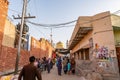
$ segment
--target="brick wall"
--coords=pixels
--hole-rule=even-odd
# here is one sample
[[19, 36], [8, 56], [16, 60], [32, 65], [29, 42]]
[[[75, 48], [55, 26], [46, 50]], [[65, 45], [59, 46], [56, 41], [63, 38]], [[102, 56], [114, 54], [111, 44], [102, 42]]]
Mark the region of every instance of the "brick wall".
[[[2, 72], [13, 69], [15, 68], [15, 64], [16, 60], [17, 49], [9, 47], [2, 46], [2, 50], [0, 56], [0, 72]], [[28, 51], [24, 51], [22, 50], [21, 52], [19, 64], [19, 67], [24, 65], [28, 63], [29, 59], [28, 60], [29, 56], [30, 56]]]
[[1, 55], [1, 51], [2, 45], [1, 47], [2, 41], [2, 33], [0, 31], [0, 53]]
[[[0, 6], [4, 6], [2, 7], [0, 7], [0, 73], [3, 72], [10, 70], [15, 68], [16, 57], [17, 53], [17, 49], [15, 48], [11, 48], [11, 46], [9, 47], [5, 47], [8, 46], [8, 44], [3, 46], [2, 42], [3, 43], [4, 42], [6, 43], [5, 39], [3, 39], [5, 23], [6, 17], [7, 17], [8, 5], [9, 4], [7, 0], [0, 0]], [[49, 56], [49, 58], [51, 54], [54, 49], [52, 47], [48, 41], [44, 39], [43, 38], [39, 41], [34, 38], [32, 38], [31, 43], [31, 49], [32, 50], [28, 51], [21, 50], [19, 65], [19, 67], [21, 67], [29, 62], [29, 58], [32, 54], [33, 55], [38, 58], [47, 57]], [[8, 38], [11, 36], [6, 36], [6, 38]]]
[[[32, 43], [34, 43], [34, 39], [36, 42], [35, 46], [36, 45], [38, 46], [34, 47], [33, 46], [35, 45], [31, 45], [31, 50], [29, 51], [21, 50], [21, 52], [19, 64], [19, 68], [23, 66], [28, 63], [29, 63], [29, 57], [33, 55], [37, 58], [40, 58], [47, 57], [47, 58], [51, 56], [52, 51], [54, 50], [47, 40], [41, 40], [39, 41], [34, 38], [33, 39], [31, 42]], [[17, 49], [15, 48], [7, 47], [2, 45], [1, 47], [0, 60], [0, 73], [3, 72], [9, 71], [10, 70], [14, 70], [15, 68], [16, 57], [17, 53]]]
[[31, 40], [31, 44], [30, 55], [33, 55], [37, 57], [38, 58], [40, 58], [47, 57], [47, 58], [52, 56], [51, 53], [52, 55], [52, 51], [54, 51], [54, 49], [50, 44], [48, 41], [43, 38], [42, 37], [39, 41], [32, 37]]
[[6, 0], [0, 0], [0, 50], [1, 52], [1, 47], [3, 36], [4, 28], [5, 22], [6, 16], [7, 18], [8, 5], [8, 1]]

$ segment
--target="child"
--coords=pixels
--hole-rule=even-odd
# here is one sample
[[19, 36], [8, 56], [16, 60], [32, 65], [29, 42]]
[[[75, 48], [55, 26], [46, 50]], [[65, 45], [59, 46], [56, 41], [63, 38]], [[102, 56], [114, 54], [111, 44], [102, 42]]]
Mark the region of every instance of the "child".
[[68, 58], [67, 68], [68, 74], [70, 74], [70, 70], [71, 66], [69, 59]]

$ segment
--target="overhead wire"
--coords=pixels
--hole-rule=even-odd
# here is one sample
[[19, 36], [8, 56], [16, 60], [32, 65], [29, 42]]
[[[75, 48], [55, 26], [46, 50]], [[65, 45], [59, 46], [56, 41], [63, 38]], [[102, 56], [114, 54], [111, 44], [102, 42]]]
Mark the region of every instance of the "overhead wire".
[[[25, 21], [33, 25], [42, 27], [47, 29], [48, 28], [53, 28], [51, 29], [60, 28], [73, 26], [75, 25], [68, 25], [71, 24], [77, 21], [78, 20], [75, 20], [63, 23], [53, 24], [49, 24], [37, 23], [27, 20]], [[99, 20], [103, 19], [112, 15], [105, 15], [107, 16], [103, 16], [103, 17], [92, 20], [91, 21], [83, 22], [81, 25], [93, 22]], [[118, 10], [112, 13], [113, 14], [119, 14], [120, 12], [120, 10]], [[17, 11], [9, 8], [9, 10], [10, 10], [16, 13], [21, 13]], [[43, 32], [36, 28], [34, 29], [39, 30], [39, 32], [43, 34], [45, 38], [45, 34]], [[31, 0], [27, 1], [30, 2], [30, 1]]]
[[[22, 14], [18, 11], [14, 10], [10, 8], [8, 8], [8, 10], [18, 14]], [[8, 18], [13, 21], [13, 19], [9, 16], [7, 15]]]
[[[40, 26], [46, 28], [58, 28], [67, 27], [71, 27], [72, 26], [73, 27], [75, 25], [67, 25], [75, 22], [78, 20], [73, 20], [75, 21], [65, 22], [67, 23], [54, 24], [40, 24], [29, 21], [27, 21], [27, 22], [37, 26]], [[66, 25], [68, 26], [65, 26]]]
[[[40, 23], [36, 23], [31, 21], [27, 21], [27, 22], [37, 26], [48, 27], [49, 28], [50, 27], [51, 28], [52, 27], [52, 28], [62, 28], [62, 25], [67, 25], [76, 22], [77, 20], [73, 20], [74, 21], [66, 22], [66, 23], [59, 23], [59, 24], [40, 24]], [[87, 22], [84, 22], [82, 24], [90, 23], [90, 22], [96, 21], [101, 19], [103, 19], [112, 15], [107, 15], [100, 18], [94, 19], [95, 20], [87, 21]], [[116, 11], [113, 14], [117, 14], [120, 13], [120, 10]], [[63, 27], [64, 27], [64, 26]], [[65, 27], [66, 27], [66, 26]]]
[[[70, 26], [68, 24], [69, 24], [76, 22], [78, 20], [75, 20], [63, 23], [55, 24], [43, 24], [37, 23], [27, 20], [26, 21], [31, 24], [36, 26], [40, 26], [46, 28], [57, 28], [68, 27]], [[100, 18], [99, 18], [89, 21], [82, 23], [83, 24], [89, 23], [97, 20], [103, 19], [112, 15], [106, 15], [108, 16], [104, 16]], [[111, 14], [116, 14], [120, 13], [120, 10], [118, 10], [113, 13]], [[10, 9], [8, 10], [10, 10], [17, 13], [21, 13], [20, 12]], [[68, 25], [67, 27], [64, 25]], [[11, 19], [13, 18], [8, 17]]]
[[[104, 16], [93, 20], [81, 23], [81, 25], [82, 25], [93, 22], [99, 20], [103, 19], [107, 17], [110, 17], [112, 15], [110, 14], [105, 16]], [[116, 14], [120, 13], [120, 10], [118, 10], [113, 13], [111, 14]]]
[[[27, 22], [37, 26], [42, 26], [43, 27], [61, 28], [56, 26], [61, 26], [61, 27], [64, 27], [63, 25], [67, 25], [76, 22], [77, 20], [73, 20], [73, 21], [65, 22], [65, 23], [59, 23], [59, 24], [42, 24], [42, 23], [37, 23], [27, 20]], [[21, 12], [9, 8], [9, 10], [15, 12], [15, 13], [20, 13], [21, 14]], [[115, 11], [113, 14], [117, 14], [120, 13], [120, 10]], [[99, 20], [99, 19], [92, 20], [92, 21]], [[28, 4], [31, 0], [28, 0]], [[110, 16], [109, 14], [108, 16], [104, 16], [107, 17]], [[105, 17], [99, 18], [101, 19]], [[87, 21], [86, 23], [88, 23]], [[65, 26], [65, 27], [67, 27]], [[90, 21], [91, 22], [91, 21]]]
[[15, 21], [9, 16], [6, 17], [11, 21]]
[[[41, 28], [34, 27], [34, 29], [40, 32], [44, 37], [44, 38], [48, 37], [39, 29]], [[38, 35], [37, 34], [37, 36], [38, 36]]]
[[21, 12], [14, 10], [10, 8], [7, 9], [9, 10], [16, 13], [21, 14]]
[[[37, 24], [30, 22], [34, 25], [36, 25], [40, 26], [40, 25], [45, 27], [43, 28], [47, 28], [45, 29], [49, 28], [50, 25], [53, 29], [53, 25], [55, 29], [56, 28], [67, 27], [75, 26], [73, 25], [66, 26], [64, 25], [70, 24], [75, 22], [76, 20], [72, 21], [70, 21], [65, 23], [53, 24]], [[16, 13], [21, 14], [21, 12], [14, 10], [10, 8], [9, 9], [9, 10]], [[41, 31], [38, 29], [34, 28], [37, 30], [39, 30], [39, 32], [43, 34], [45, 38], [45, 34]], [[12, 20], [12, 18], [8, 17], [8, 18]], [[30, 1], [31, 0], [28, 0], [28, 4]], [[26, 22], [29, 22], [27, 19]], [[34, 7], [36, 7], [35, 5]], [[28, 6], [29, 8], [29, 5]]]
[[[36, 26], [40, 26], [46, 28], [57, 28], [68, 27], [70, 26], [64, 26], [75, 22], [78, 20], [75, 20], [63, 23], [55, 24], [45, 24], [37, 23], [27, 20], [26, 21], [31, 24]], [[104, 16], [100, 18], [98, 18], [87, 22], [81, 23], [84, 24], [88, 23], [98, 20], [103, 19], [112, 15], [106, 15], [108, 16]], [[116, 14], [120, 13], [120, 10], [118, 10], [113, 13], [111, 14]], [[17, 13], [21, 13], [20, 12], [10, 9], [8, 10], [10, 10]], [[29, 0], [29, 1], [30, 1], [31, 0]]]
[[61, 26], [57, 26], [53, 28], [57, 28], [68, 27], [72, 27], [76, 25], [69, 25], [65, 26], [63, 25]]
[[26, 2], [29, 3], [31, 1], [29, 0]]
[[41, 24], [32, 22], [28, 20], [27, 21], [27, 22], [33, 24], [37, 26], [50, 27], [62, 26], [65, 25], [73, 23], [77, 21], [77, 20], [72, 21], [64, 23], [54, 24]]

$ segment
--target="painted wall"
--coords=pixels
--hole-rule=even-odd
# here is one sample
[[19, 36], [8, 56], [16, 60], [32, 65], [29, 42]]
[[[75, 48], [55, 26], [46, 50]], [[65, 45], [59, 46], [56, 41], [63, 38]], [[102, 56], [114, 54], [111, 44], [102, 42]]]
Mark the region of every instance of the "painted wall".
[[117, 46], [119, 42], [119, 46], [120, 44], [120, 30], [115, 30], [117, 31], [114, 31], [115, 43]]
[[111, 16], [111, 20], [112, 26], [120, 27], [120, 16], [119, 16], [112, 14]]
[[[116, 57], [116, 53], [115, 46], [114, 37], [113, 28], [111, 22], [110, 12], [106, 12], [98, 14], [92, 17], [94, 18], [92, 19], [97, 20], [92, 22], [94, 23], [92, 23], [93, 25], [93, 35], [94, 33], [93, 38], [94, 45], [96, 45], [96, 44], [100, 47], [104, 46], [108, 48], [109, 52], [112, 51], [114, 51], [114, 55], [110, 55]], [[98, 20], [95, 19], [100, 19]], [[95, 49], [95, 46], [94, 47]]]
[[[111, 21], [110, 13], [109, 12], [106, 12], [102, 13], [92, 16], [92, 19], [88, 17], [89, 18], [83, 17], [82, 16], [82, 20], [80, 16], [79, 18], [81, 19], [78, 19], [78, 21], [76, 25], [77, 25], [76, 30], [75, 28], [73, 34], [74, 32], [74, 34], [71, 38], [71, 40], [74, 38], [75, 32], [77, 32], [80, 26], [81, 27], [92, 27], [93, 29], [93, 31], [88, 33], [89, 34], [85, 35], [85, 37], [72, 49], [72, 53], [73, 53], [78, 50], [85, 46], [85, 45], [89, 44], [89, 39], [92, 38], [93, 38], [93, 46], [95, 50], [95, 46], [96, 44], [100, 46], [104, 46], [109, 48], [109, 51], [113, 50], [114, 52], [115, 53], [116, 53], [115, 50], [115, 48], [114, 35], [112, 26]], [[91, 19], [91, 22], [90, 22], [86, 24], [85, 24], [84, 20], [86, 21], [90, 21]], [[116, 56], [115, 54], [113, 55]], [[84, 25], [83, 23], [84, 21]], [[106, 18], [103, 18], [104, 17]]]
[[112, 25], [114, 29], [115, 27], [114, 31], [115, 43], [117, 45], [119, 45], [120, 41], [120, 16], [119, 16], [112, 14], [111, 17]]
[[15, 29], [15, 25], [13, 25], [7, 18], [5, 24], [5, 25], [3, 38], [2, 43], [3, 46], [6, 46], [14, 48], [15, 34], [16, 34]]
[[[97, 14], [93, 16], [92, 17], [91, 15], [92, 19], [89, 23], [91, 25], [87, 25], [88, 24], [87, 21], [85, 25], [85, 22], [83, 26], [80, 25], [83, 23], [79, 23], [83, 21], [79, 19], [78, 20], [78, 21], [76, 25], [77, 25], [74, 30], [74, 31], [78, 31], [79, 29], [79, 27], [84, 27], [86, 25], [86, 27], [91, 27], [94, 29], [86, 35], [84, 37], [72, 50], [71, 54], [73, 54], [73, 53], [77, 55], [77, 53], [79, 53], [81, 55], [79, 50], [85, 48], [83, 47], [90, 43], [89, 41], [91, 37], [93, 40], [93, 46], [92, 48], [88, 47], [89, 49], [90, 60], [88, 60], [93, 62], [91, 62], [92, 64], [91, 68], [94, 70], [96, 71], [94, 72], [99, 72], [100, 74], [109, 73], [107, 74], [112, 73], [110, 74], [115, 75], [116, 73], [116, 77], [120, 78], [119, 77], [119, 73], [118, 64], [116, 53], [115, 43], [114, 32], [113, 27], [111, 22], [112, 20], [111, 21], [111, 16], [110, 12], [102, 12], [104, 13]], [[74, 34], [73, 36], [72, 34], [71, 40], [73, 40], [77, 32], [73, 32]], [[78, 61], [77, 66], [78, 67], [77, 70], [79, 70], [82, 68], [80, 67], [79, 69], [79, 62], [80, 62], [82, 61]], [[116, 35], [117, 33], [116, 37], [118, 37], [118, 33], [120, 32], [115, 32]], [[90, 65], [86, 65], [87, 68]], [[105, 80], [109, 80], [111, 79], [107, 79]], [[115, 38], [118, 39], [120, 38]], [[78, 52], [76, 52], [77, 50]], [[86, 67], [85, 69], [87, 69]]]

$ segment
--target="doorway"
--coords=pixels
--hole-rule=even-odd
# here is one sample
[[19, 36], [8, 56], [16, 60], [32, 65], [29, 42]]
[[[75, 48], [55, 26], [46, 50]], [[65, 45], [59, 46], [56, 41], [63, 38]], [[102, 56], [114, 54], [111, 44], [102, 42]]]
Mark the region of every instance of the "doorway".
[[116, 47], [116, 51], [118, 62], [119, 72], [120, 74], [120, 47]]

